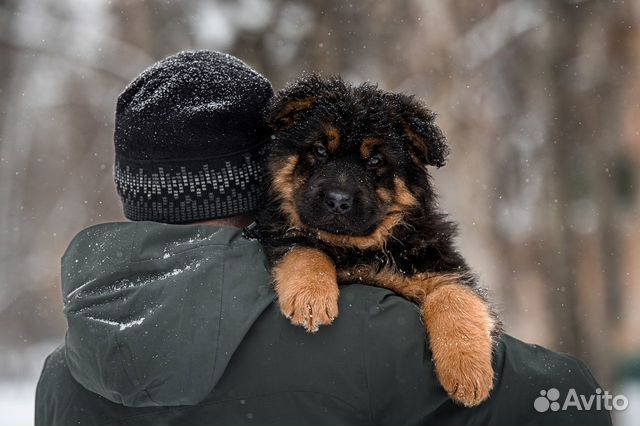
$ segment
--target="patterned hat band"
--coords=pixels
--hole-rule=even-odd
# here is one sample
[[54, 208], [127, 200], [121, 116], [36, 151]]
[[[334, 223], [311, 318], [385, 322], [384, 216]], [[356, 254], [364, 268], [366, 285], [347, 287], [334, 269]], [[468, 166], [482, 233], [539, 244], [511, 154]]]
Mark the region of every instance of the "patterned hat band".
[[262, 177], [262, 167], [259, 153], [246, 153], [234, 157], [206, 159], [176, 162], [146, 161], [135, 161], [116, 155], [114, 175], [117, 191], [123, 203], [125, 216], [131, 220], [138, 221], [146, 220], [167, 223], [183, 223], [234, 216], [252, 212], [258, 207]]

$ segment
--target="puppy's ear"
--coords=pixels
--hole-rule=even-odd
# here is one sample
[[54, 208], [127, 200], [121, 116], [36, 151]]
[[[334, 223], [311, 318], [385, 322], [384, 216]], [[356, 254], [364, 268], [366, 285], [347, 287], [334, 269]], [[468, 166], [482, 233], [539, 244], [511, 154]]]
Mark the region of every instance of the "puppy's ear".
[[300, 120], [302, 116], [316, 104], [317, 98], [321, 93], [323, 88], [323, 81], [319, 76], [314, 74], [307, 78], [299, 80], [289, 85], [280, 91], [274, 98], [267, 109], [266, 114], [266, 124], [274, 131], [278, 131], [290, 127]]
[[400, 128], [403, 132], [407, 140], [410, 153], [416, 162], [423, 165], [435, 166], [439, 168], [445, 165], [449, 150], [446, 139], [439, 127], [435, 125], [435, 114], [428, 109], [412, 96], [400, 94], [394, 94], [395, 115]]

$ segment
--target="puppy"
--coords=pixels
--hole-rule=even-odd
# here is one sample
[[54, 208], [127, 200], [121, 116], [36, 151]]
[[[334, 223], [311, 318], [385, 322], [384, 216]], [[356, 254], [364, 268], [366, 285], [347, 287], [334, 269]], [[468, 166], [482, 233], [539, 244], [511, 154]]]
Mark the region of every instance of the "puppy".
[[266, 121], [272, 133], [266, 148], [266, 204], [259, 214], [254, 232], [264, 245], [270, 262], [279, 305], [284, 315], [310, 332], [317, 332], [319, 325], [329, 325], [338, 315], [339, 284], [362, 283], [387, 288], [419, 305], [428, 336], [438, 379], [453, 400], [465, 406], [475, 406], [487, 398], [493, 384], [492, 349], [499, 332], [499, 322], [466, 262], [454, 247], [456, 228], [437, 207], [436, 197], [427, 167], [443, 167], [448, 150], [444, 136], [434, 122], [434, 114], [412, 97], [383, 91], [370, 84], [352, 86], [337, 78], [323, 79], [314, 75], [289, 86], [278, 94], [269, 108]]

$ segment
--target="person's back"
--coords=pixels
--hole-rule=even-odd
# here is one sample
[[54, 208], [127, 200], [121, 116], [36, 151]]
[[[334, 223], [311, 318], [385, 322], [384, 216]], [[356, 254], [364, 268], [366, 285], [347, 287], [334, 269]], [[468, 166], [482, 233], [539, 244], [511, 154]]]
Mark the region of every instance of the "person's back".
[[38, 388], [35, 425], [160, 425], [214, 425], [459, 424], [610, 424], [607, 412], [576, 411], [538, 413], [532, 405], [540, 390], [555, 387], [564, 394], [572, 387], [580, 394], [593, 394], [598, 384], [578, 360], [506, 337], [496, 351], [497, 383], [489, 401], [471, 410], [454, 405], [437, 382], [416, 306], [384, 289], [362, 285], [342, 286], [340, 302], [341, 314], [336, 323], [312, 335], [288, 323], [274, 302], [261, 245], [242, 237], [242, 230], [201, 225], [170, 225], [144, 222], [97, 225], [79, 234], [71, 244], [63, 260], [65, 313], [70, 324], [65, 345], [48, 357]]

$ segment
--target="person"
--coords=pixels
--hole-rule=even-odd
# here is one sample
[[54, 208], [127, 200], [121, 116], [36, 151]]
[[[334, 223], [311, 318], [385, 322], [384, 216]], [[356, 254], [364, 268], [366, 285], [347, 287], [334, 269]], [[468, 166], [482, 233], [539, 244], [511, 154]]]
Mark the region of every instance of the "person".
[[105, 223], [83, 230], [72, 241], [62, 259], [62, 291], [68, 327], [64, 344], [47, 357], [36, 391], [35, 425], [310, 425], [365, 424], [517, 425], [522, 424], [611, 425], [609, 411], [556, 410], [552, 402], [536, 402], [547, 389], [566, 394], [573, 388], [578, 394], [593, 395], [599, 385], [581, 361], [505, 335], [495, 349], [495, 385], [489, 400], [472, 409], [454, 405], [437, 381], [417, 307], [385, 289], [363, 285], [341, 286], [340, 314], [334, 323], [311, 335], [288, 322], [276, 305], [261, 244], [242, 235], [258, 206], [261, 176], [260, 150], [268, 134], [261, 124], [261, 112], [272, 96], [271, 83], [236, 58], [212, 51], [181, 52], [152, 66], [132, 82], [118, 98], [115, 133], [115, 180], [128, 222]]

